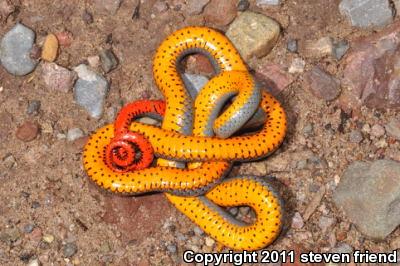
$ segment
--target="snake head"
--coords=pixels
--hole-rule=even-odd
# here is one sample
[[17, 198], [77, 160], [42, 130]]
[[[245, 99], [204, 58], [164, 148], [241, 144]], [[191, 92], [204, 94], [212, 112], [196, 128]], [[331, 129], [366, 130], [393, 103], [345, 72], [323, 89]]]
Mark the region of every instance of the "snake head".
[[108, 167], [118, 172], [127, 172], [136, 170], [140, 170], [148, 167], [152, 163], [154, 156], [153, 148], [151, 144], [142, 134], [128, 131], [117, 134], [112, 140], [109, 145], [107, 145], [105, 152], [105, 161]]

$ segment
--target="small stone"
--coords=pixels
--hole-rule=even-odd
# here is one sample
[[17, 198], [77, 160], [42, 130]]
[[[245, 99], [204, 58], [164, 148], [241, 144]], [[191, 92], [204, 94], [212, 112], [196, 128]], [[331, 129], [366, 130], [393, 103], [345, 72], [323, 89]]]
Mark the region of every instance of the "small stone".
[[108, 81], [103, 77], [96, 73], [91, 71], [86, 65], [82, 64], [74, 68], [78, 75], [78, 79], [75, 84], [74, 89], [74, 98], [77, 103], [81, 106], [86, 109], [90, 116], [97, 119], [101, 117], [103, 112], [105, 98], [107, 95], [109, 87]]
[[280, 65], [271, 63], [266, 63], [268, 64], [261, 65], [257, 71], [255, 75], [256, 79], [261, 85], [269, 90], [273, 95], [277, 96], [294, 81], [284, 68]]
[[197, 226], [194, 227], [194, 232], [197, 236], [201, 236], [204, 235], [204, 231], [200, 228]]
[[265, 56], [272, 50], [276, 43], [280, 34], [280, 26], [276, 21], [264, 15], [248, 11], [245, 11], [236, 18], [230, 26], [226, 34], [226, 35], [233, 43], [238, 50], [242, 57], [246, 60], [250, 59], [252, 56], [261, 57]]
[[67, 47], [68, 47], [72, 44], [73, 40], [73, 36], [71, 32], [65, 31], [63, 32], [56, 33], [56, 36], [58, 40], [60, 46]]
[[299, 73], [303, 73], [306, 63], [303, 59], [299, 58], [295, 58], [292, 63], [290, 67], [289, 68], [288, 72], [292, 74]]
[[239, 211], [242, 216], [247, 216], [245, 215], [249, 214], [250, 210], [250, 207], [246, 206], [242, 206], [244, 207], [239, 207]]
[[238, 4], [237, 5], [237, 11], [238, 11], [242, 12], [247, 10], [250, 6], [250, 4], [248, 0], [239, 0]]
[[16, 161], [13, 155], [11, 154], [9, 155], [7, 155], [3, 160], [3, 164], [7, 169], [11, 169], [12, 168], [16, 165]]
[[92, 24], [94, 20], [93, 21], [93, 16], [89, 11], [85, 9], [83, 13], [82, 14], [82, 20], [87, 24]]
[[299, 160], [296, 164], [296, 168], [300, 170], [302, 170], [306, 169], [307, 165], [307, 160]]
[[380, 139], [373, 144], [378, 148], [384, 148], [388, 147], [388, 144], [385, 138], [382, 138]]
[[30, 53], [34, 43], [35, 38], [35, 34], [32, 30], [21, 24], [17, 23], [13, 28], [4, 35], [0, 43], [0, 61], [4, 68], [10, 73], [17, 76], [22, 76], [28, 74], [34, 70], [38, 62], [30, 57]]
[[148, 117], [141, 117], [143, 118], [139, 118], [138, 121], [141, 123], [151, 125], [156, 125], [161, 123], [155, 119]]
[[303, 218], [302, 217], [300, 213], [298, 212], [296, 212], [293, 217], [292, 220], [292, 225], [291, 223], [292, 228], [296, 229], [300, 229], [303, 228], [304, 224]]
[[319, 228], [323, 231], [321, 232], [324, 233], [331, 227], [336, 223], [336, 219], [330, 217], [322, 216], [321, 216], [318, 222], [318, 224]]
[[314, 128], [312, 123], [310, 123], [306, 124], [303, 128], [303, 134], [306, 136], [304, 137], [309, 137], [313, 135], [313, 132]]
[[49, 244], [53, 242], [54, 240], [54, 236], [50, 234], [45, 234], [43, 237], [43, 241]]
[[333, 49], [333, 53], [334, 57], [338, 60], [343, 59], [341, 58], [345, 55], [349, 48], [350, 47], [348, 41], [344, 40], [342, 40], [337, 43], [335, 43]]
[[49, 34], [46, 38], [43, 45], [41, 58], [46, 61], [50, 62], [54, 62], [57, 57], [59, 44], [58, 41], [57, 37], [53, 34]]
[[39, 125], [35, 122], [30, 121], [26, 121], [20, 126], [19, 126], [16, 132], [16, 137], [20, 140], [27, 142], [34, 140], [37, 136], [39, 132]]
[[107, 73], [116, 68], [118, 64], [118, 61], [116, 57], [112, 51], [110, 50], [103, 50], [99, 52], [102, 68], [103, 69], [105, 73]]
[[289, 39], [287, 43], [287, 50], [293, 53], [296, 53], [298, 50], [298, 41], [295, 39]]
[[305, 47], [307, 54], [312, 57], [318, 58], [333, 54], [334, 47], [333, 40], [331, 37], [323, 37], [316, 41], [307, 41]]
[[33, 201], [31, 207], [34, 209], [36, 209], [40, 207], [41, 206], [39, 202], [37, 201]]
[[66, 93], [70, 91], [77, 77], [76, 73], [58, 65], [54, 63], [44, 63], [42, 66], [43, 78], [45, 83], [49, 89], [60, 91]]
[[30, 57], [35, 60], [39, 60], [41, 57], [42, 51], [41, 47], [40, 47], [37, 45], [35, 43], [30, 51]]
[[367, 123], [363, 125], [361, 131], [362, 129], [362, 132], [369, 134], [371, 133], [371, 128], [369, 124]]
[[397, 139], [395, 140], [400, 140], [400, 120], [396, 118], [391, 118], [393, 119], [390, 119], [389, 123], [385, 126], [387, 134], [391, 137]]
[[345, 243], [340, 243], [335, 246], [337, 247], [332, 248], [331, 251], [332, 253], [347, 254], [345, 253], [349, 254], [353, 253], [353, 249], [349, 244]]
[[32, 100], [31, 102], [30, 100], [27, 108], [27, 111], [26, 111], [28, 115], [37, 115], [39, 111], [41, 104], [42, 103], [38, 100]]
[[112, 15], [115, 15], [121, 4], [122, 0], [93, 0], [93, 2], [95, 9], [101, 13], [108, 13]]
[[342, 0], [339, 5], [339, 9], [341, 13], [347, 16], [350, 20], [352, 25], [358, 27], [366, 28], [372, 26], [376, 26], [381, 27], [387, 25], [393, 21], [393, 11], [390, 4], [390, 1], [386, 0], [374, 1], [376, 0]]
[[210, 61], [207, 57], [200, 54], [189, 55], [186, 64], [185, 72], [191, 74], [195, 74], [207, 76], [210, 76], [214, 74], [214, 68]]
[[174, 254], [178, 253], [177, 252], [177, 246], [174, 244], [169, 244], [167, 247], [168, 252]]
[[67, 258], [69, 258], [76, 254], [76, 253], [78, 249], [75, 243], [68, 243], [64, 245], [62, 249], [63, 251], [63, 256]]
[[265, 5], [280, 5], [280, 0], [256, 0], [256, 5], [261, 7]]
[[34, 230], [35, 226], [34, 224], [30, 223], [28, 224], [26, 224], [23, 228], [24, 233], [30, 233]]
[[29, 262], [27, 265], [28, 266], [40, 266], [40, 261], [36, 258], [30, 261]]
[[340, 82], [329, 74], [323, 70], [319, 66], [313, 67], [313, 69], [306, 73], [306, 82], [308, 83], [308, 87], [313, 95], [319, 98], [323, 99], [327, 101], [331, 101], [338, 97], [340, 93]]
[[382, 240], [392, 232], [400, 223], [400, 217], [399, 213], [400, 207], [399, 197], [400, 193], [400, 181], [399, 177], [400, 169], [400, 163], [392, 160], [378, 160], [371, 162], [364, 162], [358, 161], [351, 164], [345, 171], [333, 195], [333, 200], [337, 207], [343, 209], [348, 218], [354, 223], [361, 232], [367, 236], [375, 239]]
[[209, 4], [204, 8], [204, 12], [203, 12], [205, 20], [211, 24], [215, 24], [219, 26], [224, 26], [229, 24], [235, 18], [236, 14], [236, 1], [228, 0], [211, 0]]
[[69, 129], [67, 133], [67, 140], [70, 141], [74, 141], [79, 138], [83, 136], [84, 135], [83, 131], [79, 128], [71, 128], [73, 129]]
[[376, 125], [373, 125], [371, 129], [371, 133], [370, 134], [375, 137], [378, 138], [379, 138], [385, 135], [385, 131], [384, 127], [378, 124], [374, 124]]
[[93, 68], [94, 69], [96, 69], [100, 64], [100, 57], [97, 55], [93, 56], [91, 56], [87, 58], [87, 60], [89, 64], [89, 66]]
[[232, 216], [236, 216], [238, 214], [239, 210], [237, 207], [231, 207], [230, 209], [229, 207], [229, 212]]
[[206, 246], [211, 247], [215, 244], [215, 240], [211, 239], [213, 238], [207, 237], [206, 236], [205, 241]]
[[363, 140], [363, 136], [361, 132], [358, 130], [352, 130], [350, 133], [349, 137], [349, 141], [353, 143], [359, 143]]

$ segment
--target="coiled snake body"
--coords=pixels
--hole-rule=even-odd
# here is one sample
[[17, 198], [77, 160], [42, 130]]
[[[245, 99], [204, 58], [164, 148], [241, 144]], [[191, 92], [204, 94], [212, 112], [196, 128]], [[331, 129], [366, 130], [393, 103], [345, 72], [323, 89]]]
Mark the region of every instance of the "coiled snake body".
[[[155, 55], [153, 65], [153, 73], [157, 85], [165, 97], [165, 102], [145, 100], [132, 103], [122, 109], [113, 125], [106, 125], [91, 136], [84, 150], [84, 166], [89, 177], [100, 186], [110, 191], [128, 194], [138, 194], [153, 191], [166, 192], [166, 196], [173, 204], [177, 208], [219, 243], [236, 250], [257, 250], [270, 244], [280, 233], [282, 212], [280, 198], [268, 183], [268, 179], [257, 177], [239, 177], [222, 180], [228, 173], [232, 162], [258, 159], [268, 155], [279, 147], [286, 132], [286, 117], [284, 111], [278, 101], [268, 93], [258, 88], [237, 51], [225, 36], [214, 30], [203, 27], [189, 27], [177, 31], [166, 39], [160, 46]], [[206, 55], [213, 64], [217, 74], [198, 92], [182, 77], [179, 64], [184, 56], [197, 52]], [[252, 207], [258, 217], [253, 224], [246, 224], [236, 220], [220, 207], [244, 206]], [[266, 113], [266, 121], [258, 132], [248, 135], [233, 136], [255, 113], [260, 111]], [[135, 119], [145, 115], [164, 117], [161, 128], [136, 122]], [[151, 166], [153, 156], [157, 156], [157, 165]], [[234, 97], [232, 102], [227, 108], [227, 101]]]

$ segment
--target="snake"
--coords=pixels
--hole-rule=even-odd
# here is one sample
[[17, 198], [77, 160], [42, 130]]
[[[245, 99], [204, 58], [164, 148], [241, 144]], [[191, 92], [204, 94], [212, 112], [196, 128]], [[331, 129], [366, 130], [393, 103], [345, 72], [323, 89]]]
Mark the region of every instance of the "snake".
[[[84, 149], [83, 156], [84, 167], [91, 180], [101, 187], [112, 192], [131, 195], [136, 195], [151, 192], [164, 192], [168, 200], [180, 211], [220, 244], [235, 250], [258, 250], [271, 244], [278, 236], [282, 228], [283, 203], [278, 193], [272, 186], [268, 177], [244, 176], [226, 178], [233, 162], [254, 160], [266, 157], [276, 150], [284, 140], [287, 128], [286, 115], [282, 106], [270, 93], [259, 88], [249, 72], [239, 53], [230, 41], [219, 31], [206, 27], [186, 27], [175, 32], [166, 38], [158, 48], [153, 59], [153, 75], [157, 86], [164, 95], [165, 101], [149, 100], [139, 100], [122, 108], [114, 123], [103, 126], [91, 135]], [[192, 87], [182, 73], [181, 60], [192, 53], [199, 53], [205, 55], [213, 65], [216, 75], [199, 91]], [[223, 208], [236, 206], [250, 206], [256, 214], [255, 222], [248, 224], [234, 218]], [[242, 135], [235, 134], [258, 113], [265, 113], [265, 121], [258, 131]], [[162, 120], [161, 127], [145, 124], [138, 121], [141, 116], [151, 116]]]

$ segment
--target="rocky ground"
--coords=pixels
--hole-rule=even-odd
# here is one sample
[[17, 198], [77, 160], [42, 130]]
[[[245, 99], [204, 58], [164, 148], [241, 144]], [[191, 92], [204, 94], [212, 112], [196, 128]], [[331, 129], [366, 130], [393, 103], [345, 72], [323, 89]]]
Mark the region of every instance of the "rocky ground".
[[[258, 80], [282, 102], [288, 114], [289, 130], [286, 140], [277, 152], [265, 160], [235, 166], [232, 174], [275, 175], [286, 205], [286, 225], [280, 237], [267, 249], [326, 252], [350, 252], [357, 249], [367, 249], [373, 252], [387, 252], [400, 248], [400, 117], [397, 112], [400, 106], [400, 23], [396, 13], [400, 1], [332, 0], [306, 0], [302, 1], [276, 0], [239, 1], [235, 0], [160, 0], [22, 1], [0, 0], [0, 62], [0, 214], [0, 265], [181, 265], [183, 250], [190, 249], [200, 252], [215, 251], [215, 242], [170, 205], [161, 193], [139, 197], [121, 197], [103, 192], [89, 181], [82, 168], [82, 148], [89, 134], [102, 125], [112, 122], [118, 110], [126, 103], [143, 98], [158, 99], [163, 98], [152, 81], [151, 64], [154, 51], [163, 39], [175, 30], [187, 25], [205, 25], [224, 31], [237, 47]], [[194, 82], [203, 82], [213, 74], [208, 62], [202, 56], [192, 56], [186, 60], [186, 70]], [[250, 221], [253, 214], [248, 207], [230, 209], [238, 219]]]

